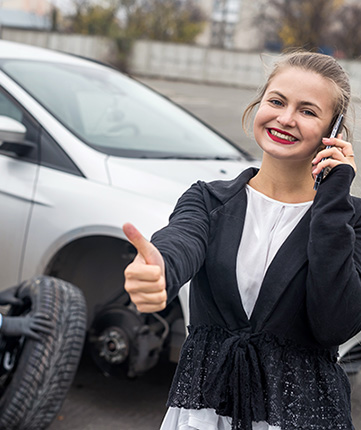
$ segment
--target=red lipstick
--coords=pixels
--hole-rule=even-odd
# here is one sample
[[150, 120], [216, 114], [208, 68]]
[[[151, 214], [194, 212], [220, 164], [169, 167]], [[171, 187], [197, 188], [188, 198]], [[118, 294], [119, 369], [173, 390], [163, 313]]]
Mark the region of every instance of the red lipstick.
[[[281, 144], [287, 145], [291, 145], [298, 141], [293, 135], [284, 131], [274, 128], [268, 128], [267, 131], [268, 136], [274, 141]], [[282, 137], [272, 134], [271, 130], [275, 132], [280, 133], [286, 136], [289, 136], [295, 140], [293, 140], [283, 139]]]

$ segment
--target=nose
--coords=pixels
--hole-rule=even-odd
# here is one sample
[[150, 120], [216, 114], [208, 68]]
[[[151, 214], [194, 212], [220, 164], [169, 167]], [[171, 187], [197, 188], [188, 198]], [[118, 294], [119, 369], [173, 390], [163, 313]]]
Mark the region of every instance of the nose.
[[296, 123], [294, 110], [290, 108], [285, 108], [287, 109], [282, 110], [277, 118], [278, 123], [284, 127], [294, 127]]

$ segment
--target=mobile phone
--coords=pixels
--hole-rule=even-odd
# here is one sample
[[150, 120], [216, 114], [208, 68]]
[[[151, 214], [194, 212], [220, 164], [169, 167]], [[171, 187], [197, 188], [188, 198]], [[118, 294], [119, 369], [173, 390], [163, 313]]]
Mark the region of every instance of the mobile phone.
[[[337, 118], [337, 119], [333, 127], [332, 131], [330, 135], [330, 138], [336, 137], [340, 130], [341, 130], [343, 119], [343, 114], [340, 114]], [[321, 182], [323, 178], [324, 174], [324, 169], [322, 169], [322, 170], [317, 176], [315, 180], [314, 189], [315, 190], [317, 190], [319, 185]], [[330, 146], [326, 146], [327, 149], [332, 147]], [[326, 159], [324, 158], [323, 158], [322, 161]]]

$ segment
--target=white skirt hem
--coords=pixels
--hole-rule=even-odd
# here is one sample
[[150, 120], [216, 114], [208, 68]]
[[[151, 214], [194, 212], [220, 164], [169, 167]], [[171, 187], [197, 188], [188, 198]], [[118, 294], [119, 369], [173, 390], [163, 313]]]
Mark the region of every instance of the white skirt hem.
[[[198, 410], [170, 407], [167, 412], [162, 423], [160, 430], [231, 430], [231, 418], [217, 415], [214, 409], [202, 409]], [[271, 426], [265, 422], [254, 422], [252, 425], [252, 430], [281, 430], [281, 428], [277, 426]]]

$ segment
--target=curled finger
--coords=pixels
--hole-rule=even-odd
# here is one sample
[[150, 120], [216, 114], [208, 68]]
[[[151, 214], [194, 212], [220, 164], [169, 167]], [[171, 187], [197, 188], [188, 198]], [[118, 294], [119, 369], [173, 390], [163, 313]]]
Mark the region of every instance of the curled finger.
[[164, 302], [161, 303], [156, 305], [152, 304], [142, 304], [138, 306], [137, 307], [138, 311], [144, 313], [152, 313], [161, 311], [165, 309], [167, 304], [165, 300]]

